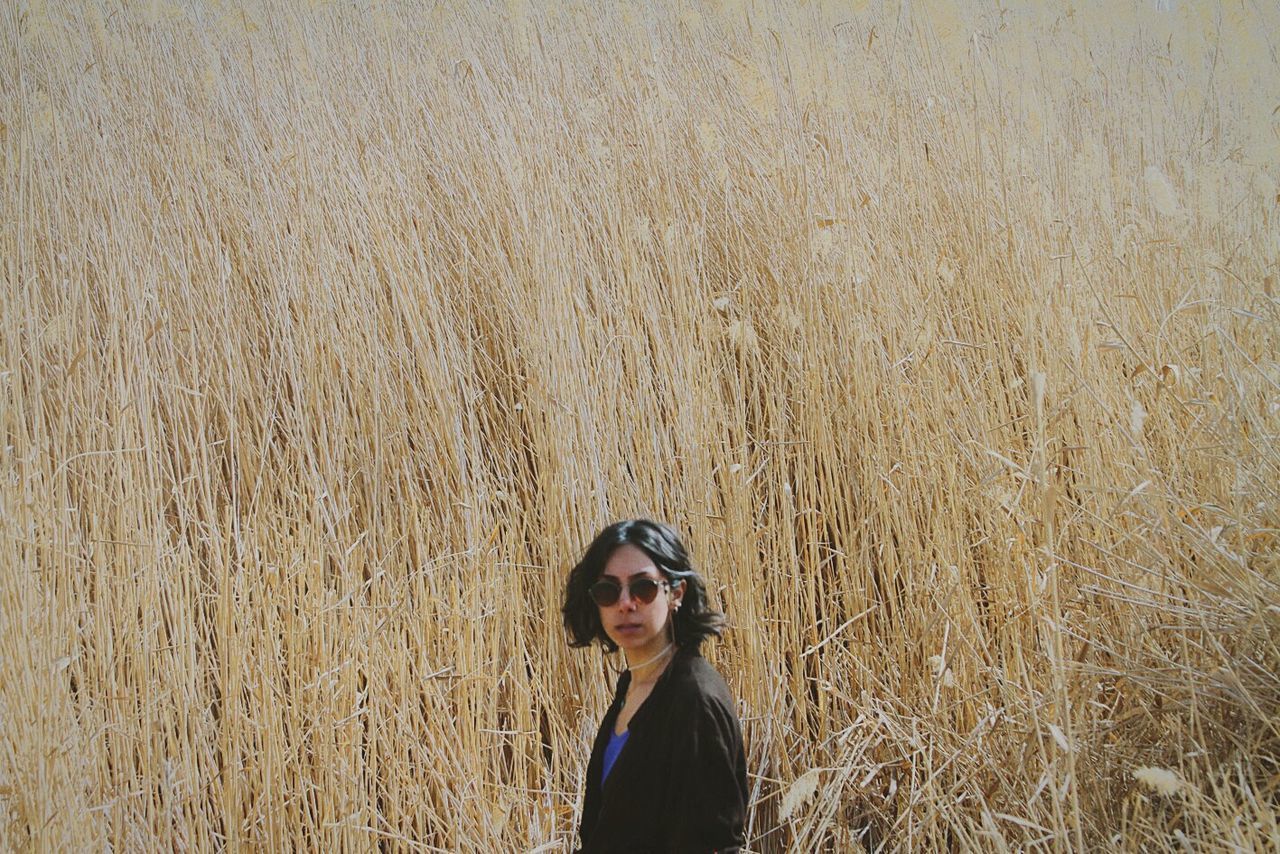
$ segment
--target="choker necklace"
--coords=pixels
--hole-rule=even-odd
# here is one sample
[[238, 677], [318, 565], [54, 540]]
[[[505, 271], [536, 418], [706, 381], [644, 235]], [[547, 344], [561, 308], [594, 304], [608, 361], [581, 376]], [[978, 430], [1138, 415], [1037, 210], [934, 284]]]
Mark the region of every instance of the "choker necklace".
[[675, 645], [674, 640], [657, 654], [649, 659], [637, 665], [629, 665], [627, 669], [634, 674], [637, 670], [649, 665], [663, 657], [669, 653]]

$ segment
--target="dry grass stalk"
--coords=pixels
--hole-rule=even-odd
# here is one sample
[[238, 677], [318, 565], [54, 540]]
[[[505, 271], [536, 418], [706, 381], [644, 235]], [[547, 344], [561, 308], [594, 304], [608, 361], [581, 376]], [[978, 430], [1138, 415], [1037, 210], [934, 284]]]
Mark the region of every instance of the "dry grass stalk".
[[[511, 850], [569, 843], [590, 731], [605, 702], [609, 665], [565, 649], [556, 603], [567, 562], [604, 520], [644, 512], [682, 526], [735, 628], [714, 654], [740, 697], [751, 757], [753, 850], [847, 848], [861, 840], [900, 849], [1275, 847], [1279, 684], [1277, 434], [1276, 13], [1263, 8], [920, 14], [885, 4], [804, 4], [784, 14], [749, 3], [641, 16], [626, 6], [227, 5], [20, 3], [0, 12], [0, 149], [4, 149], [0, 377], [0, 840], [13, 849], [316, 849]], [[1173, 795], [1141, 781], [1154, 768], [1179, 781]]]

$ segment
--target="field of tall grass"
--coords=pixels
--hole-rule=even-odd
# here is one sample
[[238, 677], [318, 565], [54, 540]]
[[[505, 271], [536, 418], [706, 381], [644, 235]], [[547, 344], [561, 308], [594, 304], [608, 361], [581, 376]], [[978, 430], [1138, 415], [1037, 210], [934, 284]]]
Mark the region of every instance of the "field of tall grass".
[[573, 843], [588, 746], [622, 659], [568, 648], [558, 614], [563, 579], [583, 546], [606, 521], [646, 514], [681, 528], [732, 629], [707, 651], [738, 696], [749, 756], [750, 850], [1276, 850], [1280, 801], [1280, 14], [1272, 3], [1054, 3], [1027, 12], [978, 1], [941, 14], [911, 3], [534, 4], [19, 1], [0, 8], [0, 521], [0, 847], [11, 850], [562, 850]]

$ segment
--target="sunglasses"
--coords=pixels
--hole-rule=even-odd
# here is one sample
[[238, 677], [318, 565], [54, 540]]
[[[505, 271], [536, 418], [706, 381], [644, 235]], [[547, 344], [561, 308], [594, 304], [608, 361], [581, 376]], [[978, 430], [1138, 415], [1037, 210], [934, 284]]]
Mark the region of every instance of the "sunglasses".
[[[665, 580], [660, 581], [652, 578], [640, 578], [627, 583], [626, 588], [631, 598], [643, 604], [650, 604], [656, 599], [659, 589], [669, 588], [669, 583]], [[618, 602], [622, 594], [623, 586], [614, 581], [606, 580], [600, 580], [591, 586], [588, 591], [591, 598], [600, 607], [612, 606]]]

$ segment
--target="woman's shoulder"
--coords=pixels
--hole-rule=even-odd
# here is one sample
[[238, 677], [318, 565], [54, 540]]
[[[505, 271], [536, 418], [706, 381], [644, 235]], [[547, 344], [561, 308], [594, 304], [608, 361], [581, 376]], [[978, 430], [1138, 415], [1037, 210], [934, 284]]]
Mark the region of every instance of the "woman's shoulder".
[[730, 755], [741, 750], [742, 742], [741, 729], [733, 697], [723, 677], [713, 665], [698, 654], [683, 656], [673, 664], [673, 681], [665, 703], [666, 732], [676, 734], [673, 741], [688, 749], [692, 739], [703, 743], [702, 750], [720, 750]]
[[724, 679], [717, 669], [701, 655], [697, 648], [682, 651], [672, 663], [671, 674], [674, 691], [688, 702], [695, 702], [700, 705], [706, 703], [731, 709], [733, 705], [732, 696]]

